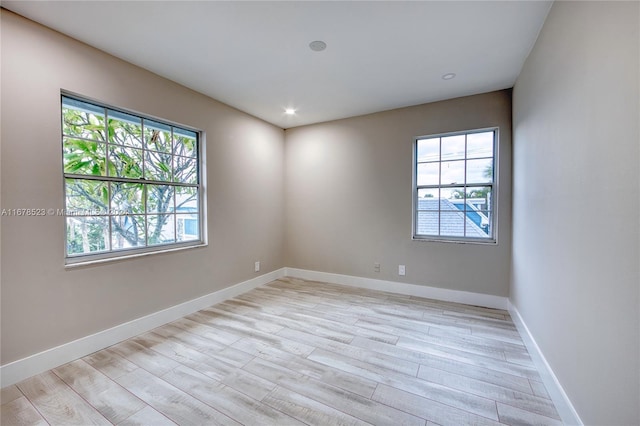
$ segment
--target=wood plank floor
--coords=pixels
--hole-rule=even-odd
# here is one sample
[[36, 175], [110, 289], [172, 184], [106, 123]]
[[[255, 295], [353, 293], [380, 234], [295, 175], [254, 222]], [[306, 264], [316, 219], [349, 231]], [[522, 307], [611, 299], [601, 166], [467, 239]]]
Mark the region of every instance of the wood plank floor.
[[247, 293], [2, 390], [1, 425], [77, 424], [158, 425], [368, 425], [558, 425], [562, 423], [508, 313], [503, 311], [290, 278], [283, 278]]

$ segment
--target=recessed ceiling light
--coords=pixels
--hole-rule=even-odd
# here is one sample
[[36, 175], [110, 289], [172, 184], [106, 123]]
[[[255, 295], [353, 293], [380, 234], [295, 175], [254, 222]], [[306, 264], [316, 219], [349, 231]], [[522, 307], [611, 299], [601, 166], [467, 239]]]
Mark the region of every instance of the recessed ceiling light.
[[312, 41], [309, 45], [310, 49], [317, 52], [325, 50], [327, 46], [325, 42], [318, 40], [316, 41]]
[[291, 108], [286, 108], [285, 110], [285, 114], [290, 115], [295, 115], [296, 111], [295, 109]]
[[446, 80], [450, 80], [456, 77], [456, 74], [454, 73], [447, 73], [443, 75], [442, 74], [442, 79]]

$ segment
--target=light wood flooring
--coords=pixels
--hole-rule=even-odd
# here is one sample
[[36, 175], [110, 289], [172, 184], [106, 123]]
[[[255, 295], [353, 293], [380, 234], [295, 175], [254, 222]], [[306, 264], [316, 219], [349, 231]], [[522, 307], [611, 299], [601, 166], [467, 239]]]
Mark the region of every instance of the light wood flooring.
[[187, 425], [241, 424], [246, 425], [471, 425], [522, 424], [551, 425], [562, 423], [507, 312], [452, 303], [289, 278], [284, 278], [83, 358], [2, 389], [2, 425], [50, 424]]

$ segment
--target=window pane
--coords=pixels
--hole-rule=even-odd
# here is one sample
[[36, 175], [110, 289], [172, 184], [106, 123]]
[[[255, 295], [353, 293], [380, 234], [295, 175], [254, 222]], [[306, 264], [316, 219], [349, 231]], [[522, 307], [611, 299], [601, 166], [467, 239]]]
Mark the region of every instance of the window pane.
[[151, 180], [164, 181], [171, 182], [171, 168], [172, 156], [167, 153], [163, 153], [152, 151], [145, 151], [145, 178]]
[[105, 125], [104, 110], [91, 104], [63, 97], [62, 106], [62, 130], [64, 135], [84, 138], [101, 141], [105, 141]]
[[174, 128], [174, 154], [179, 156], [196, 157], [198, 152], [197, 145], [197, 133], [190, 131], [178, 128]]
[[418, 198], [439, 198], [439, 194], [440, 190], [437, 188], [422, 188], [418, 190]]
[[479, 159], [475, 160], [467, 160], [467, 183], [475, 184], [476, 183], [489, 183], [493, 181], [493, 159]]
[[199, 208], [198, 197], [198, 189], [195, 187], [175, 187], [176, 194], [175, 198], [176, 206], [176, 212], [180, 213], [189, 212], [198, 212]]
[[465, 158], [465, 135], [457, 135], [455, 136], [441, 137], [441, 160], [444, 161], [446, 160], [463, 159]]
[[197, 214], [177, 214], [176, 217], [177, 228], [176, 231], [176, 238], [178, 242], [183, 241], [195, 240], [199, 239], [199, 222]]
[[489, 185], [488, 187], [468, 187], [467, 189], [466, 196], [467, 210], [492, 210], [492, 189]]
[[439, 198], [439, 191], [436, 187], [436, 189], [422, 189], [418, 190], [418, 196], [416, 204], [416, 208], [419, 210], [438, 210]]
[[491, 212], [486, 210], [478, 210], [477, 212], [480, 217], [480, 224], [479, 226], [482, 230], [486, 238], [492, 238], [493, 234]]
[[421, 235], [428, 235], [435, 236], [439, 235], [439, 211], [418, 211], [416, 214], [416, 234]]
[[440, 147], [440, 138], [432, 138], [430, 139], [422, 139], [417, 141], [417, 162], [435, 161], [439, 161]]
[[178, 157], [174, 157], [174, 181], [177, 182], [193, 184], [197, 183], [197, 162], [195, 158]]
[[138, 149], [130, 148], [122, 146], [110, 145], [109, 148], [109, 175], [112, 176], [136, 179], [142, 178], [143, 151]]
[[116, 144], [129, 146], [137, 148], [142, 148], [142, 142], [141, 137], [142, 131], [141, 122], [142, 122], [141, 118], [128, 114], [112, 110], [108, 110], [109, 124], [108, 128], [109, 134], [109, 142]]
[[145, 246], [145, 216], [139, 215], [121, 215], [119, 216], [111, 216], [112, 230], [112, 249], [121, 249]]
[[467, 135], [467, 158], [493, 157], [494, 132], [484, 132], [480, 133], [475, 133]]
[[167, 153], [171, 153], [172, 146], [171, 145], [171, 127], [167, 125], [149, 120], [144, 120], [144, 132], [146, 147], [148, 149]]
[[148, 216], [148, 232], [149, 244], [166, 244], [175, 242], [175, 230], [174, 215], [170, 214], [164, 215], [152, 215]]
[[106, 176], [106, 144], [79, 139], [63, 138], [63, 150], [64, 172], [72, 174], [99, 175]]
[[464, 168], [465, 162], [464, 160], [460, 161], [452, 161], [442, 162], [441, 179], [441, 184], [444, 185], [460, 184], [464, 184], [464, 176], [465, 172]]
[[464, 237], [464, 230], [465, 224], [464, 213], [458, 211], [458, 212], [444, 211], [440, 213], [440, 235], [445, 236], [460, 237]]
[[174, 211], [174, 187], [166, 185], [147, 185], [147, 213], [168, 213]]
[[421, 163], [417, 165], [417, 185], [421, 186], [424, 185], [439, 185], [439, 173], [440, 165], [439, 161], [434, 163]]
[[464, 188], [462, 187], [458, 188], [454, 187], [452, 188], [441, 188], [440, 192], [441, 194], [441, 198], [443, 199], [447, 199], [464, 198]]
[[66, 202], [65, 207], [67, 211], [67, 215], [87, 215], [106, 214], [109, 206], [109, 201], [108, 184], [102, 181], [75, 179], [65, 179], [65, 186]]
[[464, 191], [460, 189], [443, 188], [441, 192], [442, 194], [440, 201], [440, 209], [447, 211], [455, 211], [464, 210]]
[[144, 199], [143, 195], [144, 185], [139, 183], [127, 183], [111, 182], [111, 214], [119, 215], [130, 214], [144, 214]]
[[468, 210], [466, 213], [468, 219], [467, 224], [467, 236], [477, 238], [487, 238], [491, 237], [491, 233], [489, 228], [490, 224], [490, 218], [487, 211], [475, 210]]
[[67, 228], [66, 230], [67, 254], [70, 255], [97, 252], [109, 249], [108, 243], [109, 239], [108, 218], [104, 216], [78, 217], [67, 217], [66, 222]]

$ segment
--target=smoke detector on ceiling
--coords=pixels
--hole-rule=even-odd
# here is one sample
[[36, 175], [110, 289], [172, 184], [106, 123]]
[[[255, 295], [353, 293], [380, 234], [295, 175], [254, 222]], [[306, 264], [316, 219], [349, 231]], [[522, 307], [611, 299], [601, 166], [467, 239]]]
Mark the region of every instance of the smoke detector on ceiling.
[[310, 49], [317, 52], [325, 50], [327, 46], [325, 42], [318, 40], [314, 41], [312, 41], [309, 45]]

